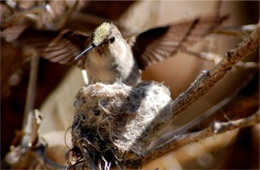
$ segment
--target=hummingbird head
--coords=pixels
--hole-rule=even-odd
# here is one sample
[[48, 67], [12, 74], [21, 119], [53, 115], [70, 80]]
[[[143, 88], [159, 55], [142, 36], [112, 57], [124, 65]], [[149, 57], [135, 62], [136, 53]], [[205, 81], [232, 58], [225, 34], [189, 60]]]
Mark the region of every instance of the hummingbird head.
[[98, 47], [104, 44], [106, 44], [113, 43], [115, 40], [115, 35], [119, 33], [120, 33], [116, 26], [114, 24], [106, 22], [105, 22], [98, 26], [92, 34], [91, 38], [91, 42], [89, 46], [82, 52], [77, 56], [75, 57], [75, 61], [76, 60], [80, 59], [83, 55], [95, 47]]
[[108, 43], [112, 41], [113, 42], [114, 37], [114, 33], [117, 29], [112, 23], [108, 23], [106, 22], [102, 24], [98, 27], [97, 27], [93, 33], [92, 38], [92, 42], [95, 46], [99, 46], [103, 44]]

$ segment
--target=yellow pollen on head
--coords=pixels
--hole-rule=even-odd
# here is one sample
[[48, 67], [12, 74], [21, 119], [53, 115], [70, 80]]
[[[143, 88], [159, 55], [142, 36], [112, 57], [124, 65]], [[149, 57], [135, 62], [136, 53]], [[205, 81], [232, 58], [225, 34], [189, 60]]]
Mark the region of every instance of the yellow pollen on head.
[[111, 25], [111, 24], [106, 22], [102, 24], [98, 27], [96, 29], [94, 33], [93, 40], [93, 42], [96, 46], [103, 42], [105, 38], [107, 38], [109, 34]]

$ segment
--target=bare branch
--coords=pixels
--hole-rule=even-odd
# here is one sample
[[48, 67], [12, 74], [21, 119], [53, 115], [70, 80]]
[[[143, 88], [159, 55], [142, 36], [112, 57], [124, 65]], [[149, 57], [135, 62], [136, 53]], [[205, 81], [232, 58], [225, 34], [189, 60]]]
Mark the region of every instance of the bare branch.
[[211, 62], [213, 62], [216, 66], [223, 58], [223, 56], [221, 55], [210, 52], [195, 52], [188, 49], [184, 49], [183, 47], [182, 52], [183, 52], [188, 54], [199, 58], [200, 59], [205, 60]]
[[[222, 108], [231, 102], [237, 94], [237, 92], [235, 92], [235, 93], [228, 97], [223, 100], [211, 108], [200, 116], [189, 122], [175, 131], [170, 134], [171, 137], [167, 137], [167, 139], [171, 138], [177, 135], [187, 133], [187, 131], [193, 127], [198, 125], [203, 121], [209, 117], [215, 114], [218, 110]], [[163, 143], [165, 142], [161, 141], [159, 142]], [[164, 141], [166, 142], [165, 139]]]
[[233, 121], [223, 122], [214, 122], [207, 128], [200, 131], [186, 134], [181, 134], [172, 139], [165, 144], [165, 143], [160, 146], [157, 147], [150, 151], [145, 154], [146, 155], [143, 160], [145, 162], [151, 159], [153, 155], [154, 156], [157, 155], [157, 156], [162, 154], [160, 153], [165, 153], [170, 150], [174, 148], [180, 147], [186, 144], [200, 140], [207, 137], [222, 133], [239, 128], [248, 127], [246, 126], [251, 126], [260, 122], [260, 110], [258, 110], [258, 112], [246, 118], [241, 119]]
[[165, 143], [156, 147], [150, 151], [145, 153], [142, 159], [128, 160], [130, 161], [126, 164], [130, 167], [137, 167], [141, 165], [146, 162], [148, 162], [168, 152], [173, 149], [175, 149], [187, 144], [203, 139], [207, 137], [226, 132], [236, 129], [251, 126], [256, 124], [260, 122], [260, 111], [259, 109], [256, 113], [248, 117], [232, 121], [224, 122], [215, 122], [211, 123], [209, 127], [204, 129], [197, 132], [182, 134], [180, 134], [171, 139]]
[[226, 26], [218, 28], [213, 31], [216, 34], [220, 34], [225, 35], [238, 36], [240, 37], [249, 36], [247, 35], [251, 33], [256, 29], [257, 25], [253, 24], [249, 25], [245, 25], [237, 27], [231, 26]]
[[[237, 62], [255, 51], [259, 45], [259, 23], [255, 31], [253, 31], [251, 35], [243, 41], [234, 49], [229, 51], [223, 59], [219, 64], [209, 71], [204, 71], [190, 86], [185, 92], [181, 94], [171, 103], [172, 113], [170, 116], [171, 121], [175, 120], [183, 111], [200, 97], [206, 93], [225, 76], [228, 72]], [[143, 162], [147, 162], [152, 160], [164, 154], [173, 148], [204, 138], [211, 135], [223, 132], [241, 127], [249, 126], [259, 122], [259, 112], [254, 115], [247, 118], [229, 122], [225, 123], [214, 123], [208, 128], [201, 131], [189, 134], [180, 135], [176, 138], [172, 139], [169, 143], [158, 147], [149, 152], [145, 153], [143, 159], [130, 160], [131, 163], [127, 164], [134, 167], [139, 165]], [[161, 122], [158, 129], [164, 128], [168, 124]]]
[[[216, 66], [223, 58], [223, 56], [215, 53], [209, 52], [197, 52], [199, 53], [190, 50], [188, 49], [183, 48], [182, 51], [182, 52], [192, 55], [201, 59], [204, 60], [211, 62], [213, 62]], [[259, 63], [255, 62], [246, 62], [240, 61], [235, 64], [235, 67], [243, 69], [259, 69]]]
[[[40, 140], [39, 132], [38, 132], [42, 118], [40, 113], [38, 110], [34, 110], [28, 117], [28, 121], [32, 124], [31, 125], [27, 124], [26, 126], [27, 128], [31, 127], [30, 132], [32, 133], [28, 134], [25, 134], [26, 138], [25, 137], [27, 143], [24, 143], [27, 145], [20, 145], [16, 147], [12, 146], [11, 147], [11, 152], [8, 153], [5, 159], [12, 167], [20, 168], [25, 166], [28, 168], [35, 168], [35, 166], [43, 168], [62, 169], [66, 167], [62, 165], [53, 161], [47, 157], [46, 152], [47, 146], [44, 140]], [[30, 117], [31, 119], [30, 121], [29, 119]]]
[[44, 11], [44, 6], [36, 6], [38, 7], [33, 7], [29, 9], [27, 9], [17, 12], [10, 16], [6, 19], [0, 24], [1, 28], [1, 30], [4, 30], [17, 24], [17, 22], [18, 22], [26, 16], [27, 14], [40, 13]]
[[27, 146], [31, 137], [29, 136], [32, 132], [32, 121], [33, 113], [32, 113], [35, 97], [36, 86], [37, 78], [38, 66], [39, 60], [39, 56], [36, 54], [34, 54], [31, 59], [30, 74], [29, 82], [27, 92], [25, 109], [23, 121], [23, 128], [24, 134], [23, 138], [21, 142], [22, 146]]
[[172, 121], [176, 119], [190, 104], [194, 102], [200, 97], [207, 93], [211, 88], [219, 82], [237, 62], [255, 51], [259, 45], [259, 23], [257, 27], [254, 31], [250, 36], [239, 44], [238, 44], [237, 48], [234, 49], [227, 52], [225, 57], [223, 57], [223, 59], [219, 64], [209, 71], [203, 71], [199, 76], [190, 86], [186, 91], [178, 96], [172, 103], [172, 114], [170, 120]]
[[260, 67], [259, 68], [259, 63], [255, 62], [239, 62], [235, 65], [237, 68], [246, 69], [259, 69]]
[[39, 111], [35, 109], [33, 112], [32, 122], [31, 129], [32, 127], [31, 132], [31, 137], [30, 141], [29, 146], [33, 146], [37, 144], [39, 137], [38, 131], [40, 126], [40, 124], [42, 120], [42, 119], [41, 115]]
[[[235, 92], [218, 103], [202, 114], [196, 118], [177, 129], [169, 133], [155, 143], [154, 142], [153, 146], [157, 146], [168, 141], [178, 135], [203, 129], [209, 126], [210, 123], [217, 120], [218, 121], [234, 120], [246, 117], [253, 114], [259, 107], [259, 101], [258, 103], [259, 94], [258, 96], [259, 91], [256, 87], [252, 95], [252, 84], [254, 84], [256, 80], [255, 79], [257, 76], [253, 73], [245, 78], [248, 78], [243, 81], [237, 89], [235, 89]], [[249, 87], [251, 92], [249, 96], [244, 94], [244, 90], [245, 91], [249, 89]]]

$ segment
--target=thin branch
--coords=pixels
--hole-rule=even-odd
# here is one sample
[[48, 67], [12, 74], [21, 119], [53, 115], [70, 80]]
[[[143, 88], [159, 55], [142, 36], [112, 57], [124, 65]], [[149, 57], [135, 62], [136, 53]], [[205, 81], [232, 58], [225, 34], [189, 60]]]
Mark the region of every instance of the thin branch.
[[[188, 108], [191, 104], [198, 100], [199, 98], [205, 94], [214, 86], [231, 70], [233, 66], [245, 57], [252, 53], [256, 50], [259, 45], [259, 23], [255, 30], [252, 34], [239, 44], [238, 44], [236, 48], [228, 51], [219, 64], [209, 71], [203, 71], [197, 78], [189, 87], [186, 91], [182, 93], [170, 104], [171, 110], [168, 120], [171, 122], [175, 120], [178, 116], [182, 114], [184, 110]], [[154, 133], [156, 133], [167, 126], [168, 122], [163, 121], [163, 122], [158, 123], [157, 128]]]
[[238, 68], [245, 69], [259, 69], [260, 68], [259, 63], [255, 62], [240, 62], [242, 61], [238, 62], [235, 66]]
[[29, 123], [30, 121], [31, 125], [27, 124], [27, 128], [31, 127], [30, 132], [31, 130], [31, 134], [25, 134], [26, 138], [26, 145], [21, 145], [17, 147], [12, 146], [11, 152], [10, 152], [8, 157], [6, 157], [6, 161], [11, 165], [15, 167], [22, 167], [26, 163], [27, 168], [31, 168], [35, 166], [35, 165], [40, 166], [47, 168], [58, 169], [63, 169], [66, 167], [65, 166], [55, 162], [48, 158], [46, 154], [47, 145], [44, 140], [39, 140], [39, 134], [38, 132], [42, 118], [40, 113], [38, 110], [34, 110], [31, 115], [33, 115], [32, 116], [27, 117], [32, 119], [28, 121]]
[[[192, 55], [201, 59], [204, 60], [211, 62], [212, 62], [216, 65], [223, 59], [222, 57], [224, 56], [215, 53], [209, 52], [195, 52], [188, 49], [183, 48], [182, 51], [182, 52], [186, 53], [190, 55]], [[246, 62], [240, 61], [235, 64], [236, 69], [237, 68], [242, 69], [259, 69], [259, 63], [255, 62]]]
[[[257, 75], [253, 74], [247, 76], [247, 80], [241, 83], [240, 87], [230, 96], [229, 96], [214, 106], [197, 118], [177, 129], [165, 136], [152, 146], [155, 147], [167, 142], [168, 141], [178, 135], [196, 131], [206, 128], [210, 125], [211, 122], [216, 121], [225, 121], [234, 120], [247, 117], [248, 115], [252, 115], [259, 108], [259, 104], [258, 100], [259, 96], [258, 94], [259, 92], [258, 88], [254, 87], [252, 88], [252, 84], [255, 84]], [[245, 92], [250, 88], [250, 95], [245, 96]], [[252, 89], [254, 92], [252, 93]]]
[[42, 117], [39, 111], [35, 109], [33, 112], [33, 115], [31, 129], [32, 127], [31, 132], [31, 137], [30, 141], [29, 146], [35, 146], [38, 142], [39, 136], [38, 132], [42, 119]]
[[215, 114], [218, 110], [222, 108], [231, 102], [237, 94], [237, 92], [235, 92], [235, 93], [228, 97], [223, 100], [217, 104], [212, 107], [207, 111], [200, 116], [189, 122], [183, 126], [177, 129], [168, 135], [168, 136], [164, 138], [166, 139], [160, 140], [160, 143], [164, 143], [171, 138], [180, 134], [188, 133], [186, 132], [193, 127], [198, 125], [203, 121], [209, 117]]
[[210, 52], [195, 52], [191, 50], [185, 48], [184, 47], [181, 51], [187, 54], [197, 57], [197, 58], [211, 62], [213, 62], [216, 66], [223, 58], [223, 56], [221, 55]]
[[[72, 6], [72, 7], [68, 9], [68, 10], [64, 12], [64, 17], [61, 17], [59, 22], [57, 24], [56, 28], [59, 30], [63, 28], [64, 28], [64, 27], [68, 22], [71, 18], [73, 13], [74, 12], [76, 11], [79, 4], [79, 0], [76, 0]], [[49, 5], [48, 3], [47, 5]]]
[[17, 25], [17, 23], [25, 17], [26, 17], [27, 14], [41, 13], [44, 12], [44, 6], [38, 6], [34, 7], [20, 11], [15, 12], [14, 14], [10, 16], [6, 19], [0, 24], [1, 28], [1, 30], [4, 30], [15, 25]]
[[186, 134], [181, 134], [172, 139], [166, 143], [162, 144], [162, 145], [155, 148], [149, 152], [146, 153], [147, 156], [144, 157], [143, 162], [150, 160], [153, 156], [157, 155], [157, 156], [162, 154], [160, 153], [165, 153], [165, 152], [173, 149], [174, 148], [180, 147], [186, 144], [200, 140], [207, 137], [226, 132], [232, 130], [249, 126], [251, 126], [260, 122], [260, 110], [258, 110], [258, 112], [246, 118], [244, 118], [232, 121], [224, 122], [214, 122], [207, 128], [200, 131]]
[[259, 45], [259, 23], [257, 27], [254, 31], [250, 36], [239, 44], [238, 44], [237, 48], [234, 49], [227, 52], [225, 57], [223, 57], [223, 59], [219, 64], [209, 71], [203, 71], [201, 75], [199, 75], [197, 79], [193, 82], [187, 90], [181, 94], [173, 101], [171, 105], [172, 107], [172, 113], [170, 119], [172, 121], [176, 119], [184, 110], [199, 98], [205, 94], [223, 78], [234, 65], [242, 59], [255, 51]]
[[[205, 94], [224, 77], [233, 66], [242, 59], [255, 51], [259, 45], [259, 23], [256, 28], [249, 37], [248, 37], [243, 41], [234, 49], [227, 52], [226, 55], [219, 64], [209, 71], [203, 71], [198, 77], [190, 86], [187, 90], [178, 96], [171, 104], [172, 113], [169, 117], [169, 120], [172, 121], [176, 119], [186, 109], [199, 98]], [[260, 121], [259, 120], [259, 112], [257, 114], [248, 118], [237, 120], [239, 121], [232, 121], [228, 123], [217, 123], [213, 125], [206, 129], [199, 132], [193, 133], [187, 137], [187, 135], [182, 136], [178, 136], [178, 139], [175, 138], [170, 144], [163, 145], [163, 147], [158, 147], [151, 151], [146, 153], [142, 159], [138, 159], [130, 161], [131, 166], [137, 166], [141, 164], [139, 163], [150, 161], [160, 156], [175, 147], [189, 143], [208, 136], [222, 132], [240, 127], [248, 126]], [[157, 126], [159, 130], [167, 126], [167, 122], [162, 122]]]
[[234, 27], [236, 26], [225, 26], [218, 28], [213, 31], [213, 33], [218, 34], [234, 36], [242, 37], [249, 36], [247, 35], [251, 33], [256, 29], [257, 25], [256, 24], [252, 24], [250, 25], [246, 25], [240, 26]]
[[240, 128], [251, 126], [256, 124], [260, 122], [260, 111], [259, 109], [256, 113], [248, 117], [232, 121], [224, 122], [214, 122], [209, 125], [208, 128], [206, 128], [197, 132], [190, 133], [184, 134], [180, 134], [171, 139], [165, 143], [162, 144], [156, 147], [152, 150], [148, 152], [146, 152], [142, 159], [137, 158], [139, 159], [130, 160], [127, 162], [127, 166], [132, 167], [134, 168], [139, 166], [146, 162], [148, 162], [168, 152], [173, 149], [175, 149], [190, 143], [212, 136]]
[[23, 125], [22, 127], [24, 134], [23, 138], [21, 142], [22, 146], [27, 146], [29, 143], [31, 137], [29, 136], [32, 132], [32, 124], [33, 114], [32, 112], [35, 99], [35, 95], [37, 78], [38, 66], [39, 60], [39, 56], [35, 54], [34, 54], [31, 59], [30, 72], [29, 82], [27, 92], [25, 110], [23, 120]]

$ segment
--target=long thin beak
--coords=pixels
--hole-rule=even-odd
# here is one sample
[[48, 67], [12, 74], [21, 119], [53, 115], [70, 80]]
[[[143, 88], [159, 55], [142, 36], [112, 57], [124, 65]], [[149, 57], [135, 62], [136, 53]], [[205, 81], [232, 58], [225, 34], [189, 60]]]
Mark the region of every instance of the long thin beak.
[[80, 59], [83, 55], [95, 47], [94, 43], [93, 45], [92, 43], [91, 45], [78, 55], [73, 59], [76, 60], [76, 61]]

